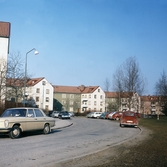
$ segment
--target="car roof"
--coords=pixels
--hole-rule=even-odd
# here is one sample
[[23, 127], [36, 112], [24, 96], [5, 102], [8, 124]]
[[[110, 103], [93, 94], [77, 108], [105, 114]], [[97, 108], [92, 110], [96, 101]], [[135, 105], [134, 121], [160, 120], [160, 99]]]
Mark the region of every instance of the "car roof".
[[10, 109], [38, 109], [40, 108], [28, 107], [18, 107], [16, 108], [8, 108], [5, 110]]

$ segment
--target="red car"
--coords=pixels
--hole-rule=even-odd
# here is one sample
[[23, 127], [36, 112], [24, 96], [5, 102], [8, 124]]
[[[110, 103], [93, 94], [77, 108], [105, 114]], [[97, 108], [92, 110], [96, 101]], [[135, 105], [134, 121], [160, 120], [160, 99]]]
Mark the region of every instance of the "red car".
[[125, 111], [125, 113], [124, 111], [120, 120], [120, 127], [128, 126], [132, 126], [137, 127], [138, 125], [138, 119], [136, 113], [131, 111]]
[[122, 115], [123, 112], [118, 111], [116, 112], [111, 113], [108, 115], [108, 119], [119, 120], [121, 120], [119, 119], [123, 116]]

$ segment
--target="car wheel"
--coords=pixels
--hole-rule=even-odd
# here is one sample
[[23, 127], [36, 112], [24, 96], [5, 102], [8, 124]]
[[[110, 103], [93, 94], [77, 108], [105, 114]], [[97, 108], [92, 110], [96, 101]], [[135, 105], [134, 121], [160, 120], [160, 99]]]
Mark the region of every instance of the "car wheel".
[[119, 117], [116, 117], [117, 122], [119, 119]]
[[120, 124], [120, 127], [124, 127], [124, 125], [122, 124]]
[[15, 125], [15, 127], [14, 125], [12, 129], [9, 133], [9, 137], [13, 139], [19, 138], [21, 134], [21, 130], [19, 126], [17, 125]]
[[50, 128], [49, 124], [45, 124], [43, 131], [44, 134], [49, 134], [50, 132]]

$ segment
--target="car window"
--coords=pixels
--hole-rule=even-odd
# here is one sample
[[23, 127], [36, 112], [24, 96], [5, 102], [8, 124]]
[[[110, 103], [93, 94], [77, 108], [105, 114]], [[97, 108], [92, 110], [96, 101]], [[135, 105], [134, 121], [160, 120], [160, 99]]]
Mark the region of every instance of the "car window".
[[25, 117], [26, 113], [26, 109], [8, 109], [10, 110], [6, 110], [3, 114], [2, 117]]
[[33, 109], [28, 109], [28, 113], [27, 116], [30, 117], [34, 117], [34, 113]]
[[38, 109], [34, 109], [36, 116], [37, 117], [44, 117], [43, 113]]
[[134, 116], [134, 113], [127, 112], [126, 114], [125, 112], [125, 116]]

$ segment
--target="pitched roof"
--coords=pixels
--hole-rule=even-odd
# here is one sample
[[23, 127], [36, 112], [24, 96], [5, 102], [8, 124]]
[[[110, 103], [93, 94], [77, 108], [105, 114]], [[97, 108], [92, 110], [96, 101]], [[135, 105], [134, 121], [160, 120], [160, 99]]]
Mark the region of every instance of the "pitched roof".
[[29, 86], [33, 86], [40, 82], [40, 81], [44, 79], [44, 77], [40, 77], [42, 78], [34, 78], [28, 79], [27, 84], [25, 85]]
[[85, 93], [92, 93], [100, 86], [89, 86], [87, 87], [83, 85], [79, 86], [61, 86], [56, 85], [52, 86], [54, 87], [54, 92], [57, 93], [80, 93], [78, 94]]
[[81, 92], [84, 93], [92, 93], [100, 86], [87, 86], [89, 87], [85, 87], [85, 89]]
[[52, 86], [54, 87], [54, 92], [57, 93], [81, 93], [80, 89], [78, 88], [80, 87], [74, 86], [61, 86], [56, 85]]
[[25, 79], [18, 79], [10, 78], [6, 78], [6, 86], [19, 86], [17, 87], [22, 86], [23, 86], [24, 80]]
[[[24, 82], [24, 79], [17, 79], [11, 78], [7, 78], [6, 81], [6, 85], [9, 86], [13, 86], [11, 85], [18, 86], [23, 86]], [[35, 78], [27, 79], [26, 87], [27, 86], [33, 86], [40, 82], [40, 81], [44, 79], [44, 77], [40, 78]]]
[[126, 98], [133, 95], [133, 92], [128, 93], [130, 92], [105, 92], [106, 98], [118, 98], [120, 96], [122, 98]]
[[0, 22], [0, 37], [8, 37], [9, 39], [10, 35], [10, 23], [8, 22]]

